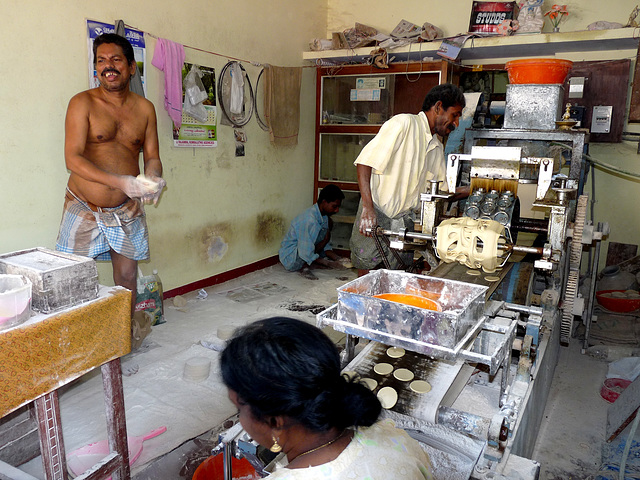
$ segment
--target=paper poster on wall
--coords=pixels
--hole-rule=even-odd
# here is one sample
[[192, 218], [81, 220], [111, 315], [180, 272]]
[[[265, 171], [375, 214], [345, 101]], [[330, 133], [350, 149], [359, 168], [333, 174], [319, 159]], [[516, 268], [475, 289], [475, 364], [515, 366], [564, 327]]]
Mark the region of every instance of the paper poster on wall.
[[386, 77], [381, 77], [375, 76], [377, 77], [363, 77], [357, 78], [356, 83], [356, 89], [382, 89], [386, 88]]
[[[198, 66], [203, 75], [201, 80], [208, 97], [202, 102], [203, 106], [206, 111], [206, 120], [203, 122], [184, 112], [182, 114], [182, 125], [179, 129], [173, 124], [173, 132], [174, 146], [179, 147], [217, 147], [217, 119], [215, 69], [211, 67]], [[185, 63], [182, 70], [183, 86], [183, 103], [185, 99], [184, 80], [194, 64]]]
[[[99, 81], [94, 67], [93, 48], [93, 43], [96, 37], [104, 33], [115, 33], [115, 25], [91, 20], [87, 20], [87, 33], [89, 60], [89, 84], [91, 89], [99, 86]], [[147, 95], [146, 86], [145, 68], [146, 62], [146, 50], [144, 36], [144, 32], [125, 27], [125, 35], [133, 47], [134, 52], [134, 56], [141, 79], [145, 96]]]
[[380, 101], [381, 90], [378, 88], [374, 89], [350, 89], [350, 101]]

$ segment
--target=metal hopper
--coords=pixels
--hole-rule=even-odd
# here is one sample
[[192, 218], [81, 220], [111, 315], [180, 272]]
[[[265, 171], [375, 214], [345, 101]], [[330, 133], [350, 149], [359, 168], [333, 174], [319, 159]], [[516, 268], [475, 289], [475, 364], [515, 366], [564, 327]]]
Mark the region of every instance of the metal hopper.
[[[443, 358], [452, 358], [483, 326], [484, 294], [488, 287], [457, 281], [390, 270], [376, 270], [338, 288], [338, 304], [317, 316], [320, 323], [332, 325], [336, 330], [418, 352]], [[386, 293], [412, 295], [436, 301], [442, 311], [430, 310], [374, 297]]]

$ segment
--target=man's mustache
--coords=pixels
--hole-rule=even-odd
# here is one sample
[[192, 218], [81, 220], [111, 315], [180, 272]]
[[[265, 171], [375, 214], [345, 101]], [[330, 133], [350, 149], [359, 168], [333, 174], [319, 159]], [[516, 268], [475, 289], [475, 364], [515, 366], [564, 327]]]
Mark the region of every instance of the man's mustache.
[[114, 73], [118, 74], [122, 73], [120, 72], [114, 68], [108, 68], [104, 70], [103, 70], [102, 74], [103, 76], [108, 73]]

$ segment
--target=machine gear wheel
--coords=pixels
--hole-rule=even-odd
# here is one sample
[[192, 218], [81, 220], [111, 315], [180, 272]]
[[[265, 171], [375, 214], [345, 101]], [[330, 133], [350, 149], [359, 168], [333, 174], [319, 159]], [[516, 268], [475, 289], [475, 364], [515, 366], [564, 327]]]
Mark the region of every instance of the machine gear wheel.
[[579, 268], [582, 254], [582, 237], [586, 219], [588, 203], [588, 196], [582, 194], [578, 199], [576, 209], [573, 231], [572, 239], [570, 243], [570, 268]]
[[579, 270], [571, 270], [568, 275], [567, 284], [565, 288], [565, 295], [562, 307], [563, 311], [560, 330], [560, 342], [563, 344], [568, 344], [573, 330], [573, 324], [574, 316], [573, 311], [574, 301], [577, 296], [579, 277]]
[[560, 342], [568, 345], [573, 329], [574, 314], [573, 313], [574, 303], [578, 293], [579, 275], [579, 271], [582, 255], [582, 238], [586, 220], [588, 201], [588, 196], [582, 194], [577, 200], [572, 239], [569, 245], [569, 271], [564, 293], [563, 310], [560, 333]]

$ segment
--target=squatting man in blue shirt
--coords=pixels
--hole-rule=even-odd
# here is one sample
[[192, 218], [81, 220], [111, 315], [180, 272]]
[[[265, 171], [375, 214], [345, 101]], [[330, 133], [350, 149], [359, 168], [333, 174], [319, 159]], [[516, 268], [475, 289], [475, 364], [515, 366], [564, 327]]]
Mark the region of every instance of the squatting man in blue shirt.
[[338, 186], [331, 184], [322, 189], [315, 204], [296, 217], [292, 222], [290, 227], [281, 244], [279, 252], [279, 258], [284, 267], [290, 271], [297, 271], [307, 279], [315, 280], [319, 278], [310, 270], [311, 267], [320, 266], [339, 269], [348, 268], [350, 263], [348, 259], [338, 256], [332, 249], [330, 242], [330, 237], [332, 226], [332, 221], [330, 217], [339, 211], [344, 195]]

